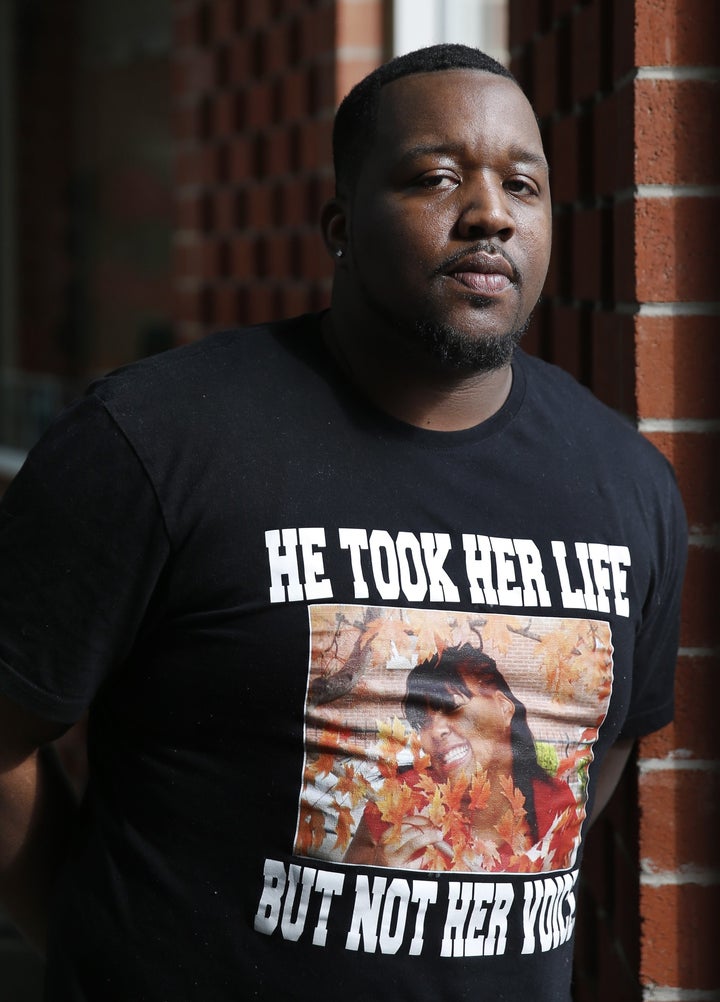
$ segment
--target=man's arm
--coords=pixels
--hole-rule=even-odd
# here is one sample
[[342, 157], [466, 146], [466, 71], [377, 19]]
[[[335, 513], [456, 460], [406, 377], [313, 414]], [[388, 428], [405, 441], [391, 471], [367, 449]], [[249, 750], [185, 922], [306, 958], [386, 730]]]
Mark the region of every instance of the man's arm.
[[620, 779], [635, 743], [633, 738], [619, 740], [608, 750], [598, 773], [594, 804], [590, 820], [590, 826], [596, 821], [598, 816], [607, 804]]
[[59, 867], [65, 856], [68, 839], [77, 815], [77, 804], [51, 749], [43, 747], [67, 730], [67, 726], [39, 718], [0, 694], [0, 898], [16, 925], [39, 950], [44, 951], [48, 904], [53, 883]]

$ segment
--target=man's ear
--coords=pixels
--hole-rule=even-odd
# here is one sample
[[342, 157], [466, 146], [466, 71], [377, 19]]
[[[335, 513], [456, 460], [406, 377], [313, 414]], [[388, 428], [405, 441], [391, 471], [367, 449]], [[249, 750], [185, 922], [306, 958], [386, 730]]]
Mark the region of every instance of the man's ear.
[[347, 213], [344, 200], [336, 196], [323, 205], [320, 219], [323, 238], [328, 251], [336, 261], [342, 261], [347, 254], [348, 244], [348, 226]]

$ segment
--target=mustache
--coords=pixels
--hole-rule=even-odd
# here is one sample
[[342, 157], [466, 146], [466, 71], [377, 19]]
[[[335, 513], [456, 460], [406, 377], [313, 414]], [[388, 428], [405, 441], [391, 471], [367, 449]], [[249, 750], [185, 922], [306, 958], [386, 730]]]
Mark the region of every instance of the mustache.
[[511, 268], [515, 285], [520, 285], [522, 281], [520, 273], [512, 257], [502, 248], [491, 241], [481, 240], [468, 247], [464, 247], [448, 257], [435, 269], [434, 274], [439, 275], [447, 272], [465, 260], [481, 253], [491, 256], [498, 256], [503, 258]]

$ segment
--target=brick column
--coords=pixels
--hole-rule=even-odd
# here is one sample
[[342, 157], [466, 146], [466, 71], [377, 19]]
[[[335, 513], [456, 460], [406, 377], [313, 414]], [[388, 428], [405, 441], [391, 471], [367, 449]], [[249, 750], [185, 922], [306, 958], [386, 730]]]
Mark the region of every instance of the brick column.
[[635, 320], [637, 406], [641, 428], [674, 463], [687, 506], [691, 535], [677, 686], [678, 712], [674, 726], [642, 743], [640, 763], [640, 834], [642, 937], [641, 976], [644, 986], [664, 986], [663, 998], [720, 998], [720, 961], [716, 941], [720, 899], [718, 836], [720, 829], [720, 757], [715, 709], [720, 691], [720, 625], [717, 583], [720, 572], [719, 520], [720, 516], [720, 410], [719, 295], [717, 238], [720, 227], [720, 191], [716, 144], [720, 119], [720, 7], [699, 0], [635, 0], [635, 78], [633, 82], [635, 171], [634, 224], [635, 287], [639, 308]]
[[375, 0], [174, 0], [174, 32], [177, 159], [177, 229], [175, 241], [176, 322], [181, 340], [190, 340], [216, 327], [264, 321], [327, 305], [332, 267], [319, 235], [318, 218], [320, 206], [332, 193], [331, 129], [335, 107], [353, 83], [382, 61], [382, 2]]
[[720, 999], [720, 974], [714, 936], [720, 903], [717, 846], [720, 770], [715, 717], [720, 676], [717, 582], [719, 573], [718, 386], [720, 382], [716, 242], [720, 220], [716, 141], [720, 92], [718, 64], [719, 7], [699, 0], [510, 0], [512, 65], [538, 109], [551, 164], [555, 207], [555, 253], [544, 301], [530, 340], [538, 352], [573, 372], [603, 399], [638, 420], [640, 429], [674, 462], [689, 514], [691, 542], [676, 693], [676, 723], [640, 744], [637, 767], [627, 775], [605, 819], [591, 835], [579, 915], [576, 1002], [671, 1001]]

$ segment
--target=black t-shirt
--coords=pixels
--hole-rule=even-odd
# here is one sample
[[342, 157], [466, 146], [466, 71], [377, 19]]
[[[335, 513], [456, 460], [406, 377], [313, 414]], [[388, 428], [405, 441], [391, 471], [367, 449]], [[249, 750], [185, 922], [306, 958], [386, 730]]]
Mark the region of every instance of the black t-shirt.
[[[0, 508], [0, 687], [16, 700], [51, 719], [73, 722], [89, 707], [90, 779], [81, 824], [56, 894], [48, 958], [48, 998], [54, 1001], [300, 999], [328, 993], [345, 998], [568, 1000], [577, 871], [596, 770], [615, 739], [649, 732], [669, 722], [686, 530], [671, 467], [643, 438], [561, 371], [517, 352], [510, 396], [498, 414], [474, 429], [446, 434], [407, 426], [374, 409], [347, 383], [323, 349], [317, 316], [222, 334], [117, 371], [91, 388], [34, 448]], [[454, 681], [437, 682], [449, 663], [459, 664]]]

